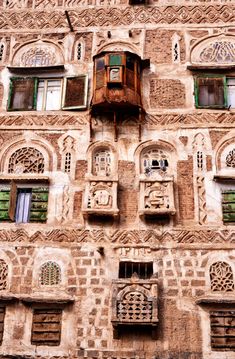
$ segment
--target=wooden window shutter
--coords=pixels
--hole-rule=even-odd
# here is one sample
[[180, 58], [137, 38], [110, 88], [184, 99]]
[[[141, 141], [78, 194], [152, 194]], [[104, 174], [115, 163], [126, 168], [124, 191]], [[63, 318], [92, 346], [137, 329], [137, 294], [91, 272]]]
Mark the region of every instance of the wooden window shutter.
[[32, 330], [31, 343], [38, 346], [41, 345], [53, 346], [57, 346], [60, 344], [61, 336], [61, 329], [62, 309], [51, 309], [34, 309], [33, 317]]
[[15, 182], [13, 181], [12, 180], [11, 185], [10, 200], [9, 213], [9, 217], [11, 221], [13, 221], [15, 220], [16, 200], [17, 202], [17, 187]]
[[10, 85], [10, 89], [8, 103], [8, 110], [21, 110], [25, 111], [29, 110], [33, 110], [36, 108], [37, 86], [37, 79], [35, 78], [12, 78], [11, 81]]
[[222, 200], [223, 221], [225, 223], [234, 222], [235, 224], [235, 190], [231, 190], [227, 191], [224, 191], [222, 194], [223, 199]]
[[63, 98], [63, 108], [64, 110], [69, 109], [85, 109], [87, 106], [87, 92], [88, 82], [88, 78], [85, 74], [85, 76], [71, 77], [66, 78], [65, 80], [65, 84]]
[[38, 187], [36, 188], [32, 188], [32, 193], [30, 210], [29, 219], [30, 222], [44, 222], [47, 220], [48, 200], [48, 193], [49, 195], [48, 187]]
[[10, 220], [9, 214], [10, 202], [10, 185], [2, 185], [0, 189], [0, 221], [9, 220]]

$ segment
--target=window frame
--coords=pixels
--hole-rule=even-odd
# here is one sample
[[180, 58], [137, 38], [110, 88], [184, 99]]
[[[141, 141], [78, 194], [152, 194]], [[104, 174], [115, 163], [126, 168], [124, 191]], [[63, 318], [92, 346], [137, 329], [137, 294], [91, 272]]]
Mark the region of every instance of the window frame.
[[[199, 109], [223, 109], [228, 107], [227, 85], [227, 79], [229, 78], [225, 75], [221, 74], [198, 74], [194, 76], [194, 91], [195, 103], [195, 107]], [[199, 102], [199, 87], [198, 80], [202, 79], [206, 79], [204, 78], [215, 79], [222, 78], [223, 80], [223, 89], [224, 101], [223, 105], [200, 105]], [[233, 77], [228, 77], [230, 78], [232, 78]]]
[[[55, 111], [72, 110], [76, 109], [79, 110], [83, 110], [87, 109], [88, 95], [88, 74], [82, 74], [84, 75], [62, 77], [64, 76], [46, 77], [40, 76], [14, 76], [10, 78], [8, 97], [7, 106], [7, 112], [22, 111], [22, 112], [29, 111], [38, 111], [36, 112], [45, 111]], [[60, 93], [60, 109], [56, 110], [45, 110], [46, 100], [45, 102], [47, 86], [44, 85], [43, 96], [43, 110], [37, 110], [38, 89], [39, 81], [41, 80], [45, 81], [54, 80], [61, 80]], [[19, 80], [28, 80], [31, 79], [34, 81], [32, 108], [26, 109], [13, 108], [12, 104], [14, 99], [14, 81]], [[72, 79], [75, 78], [84, 78], [84, 89], [83, 104], [74, 106], [66, 106], [65, 104], [66, 94], [68, 79]]]
[[[49, 181], [40, 179], [36, 181], [32, 179], [33, 180], [19, 180], [15, 179], [17, 180], [4, 181], [3, 186], [9, 187], [9, 190], [5, 191], [9, 193], [9, 200], [4, 199], [3, 201], [1, 198], [1, 204], [4, 200], [9, 203], [7, 207], [0, 210], [7, 212], [6, 218], [0, 220], [0, 223], [9, 222], [13, 222], [18, 224], [41, 223], [47, 223], [48, 214], [49, 192]], [[42, 220], [43, 219], [33, 219], [32, 220], [33, 216], [31, 212], [37, 212], [32, 210], [32, 203], [37, 201], [31, 199], [30, 204], [28, 210], [28, 222], [20, 222], [16, 221], [16, 212], [18, 196], [18, 189], [31, 189], [31, 197], [33, 193], [32, 189], [48, 188], [45, 192], [47, 195], [47, 201], [43, 202], [47, 203], [46, 210], [41, 212], [46, 212], [46, 218]]]

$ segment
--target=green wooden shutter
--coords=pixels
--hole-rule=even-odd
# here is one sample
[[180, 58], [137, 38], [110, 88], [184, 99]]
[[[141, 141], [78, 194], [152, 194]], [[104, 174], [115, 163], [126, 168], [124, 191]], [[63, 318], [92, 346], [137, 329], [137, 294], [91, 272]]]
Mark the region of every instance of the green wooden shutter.
[[48, 187], [39, 187], [35, 188], [32, 188], [32, 193], [30, 211], [29, 221], [32, 222], [45, 222], [47, 219], [48, 199]]
[[224, 191], [222, 194], [223, 199], [222, 200], [223, 221], [225, 223], [234, 222], [235, 224], [235, 190], [227, 190], [229, 191]]
[[11, 189], [10, 185], [5, 185], [7, 186], [1, 186], [0, 189], [0, 221], [9, 221], [10, 219], [9, 215], [10, 199], [10, 189]]

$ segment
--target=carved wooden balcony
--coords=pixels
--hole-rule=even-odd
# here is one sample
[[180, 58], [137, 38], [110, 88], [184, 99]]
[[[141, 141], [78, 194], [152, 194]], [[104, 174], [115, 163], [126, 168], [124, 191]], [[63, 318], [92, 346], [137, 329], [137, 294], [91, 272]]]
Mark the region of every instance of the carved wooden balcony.
[[174, 197], [173, 178], [171, 177], [161, 179], [140, 179], [139, 210], [139, 215], [142, 216], [166, 216], [164, 215], [170, 216], [176, 213], [174, 202]]
[[137, 275], [134, 274], [130, 279], [124, 279], [114, 280], [112, 284], [112, 322], [114, 330], [114, 338], [118, 338], [119, 336], [120, 327], [128, 325], [135, 326], [148, 326], [152, 328], [152, 336], [156, 337], [156, 328], [158, 321], [158, 308], [157, 304], [158, 296], [158, 287], [156, 279], [139, 279]]
[[88, 217], [89, 215], [98, 216], [106, 216], [117, 217], [119, 213], [117, 206], [117, 186], [118, 182], [117, 179], [109, 178], [105, 177], [101, 178], [93, 177], [87, 177], [86, 184], [83, 201], [83, 208], [82, 210], [84, 217]]

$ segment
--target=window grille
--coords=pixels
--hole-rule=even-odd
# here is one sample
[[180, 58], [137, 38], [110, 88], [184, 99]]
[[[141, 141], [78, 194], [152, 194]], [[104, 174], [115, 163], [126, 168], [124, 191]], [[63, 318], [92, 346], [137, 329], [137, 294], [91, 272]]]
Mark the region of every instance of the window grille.
[[81, 60], [82, 56], [82, 44], [79, 42], [77, 45], [77, 60]]
[[4, 325], [5, 311], [5, 307], [0, 307], [0, 345], [2, 345], [3, 337], [4, 329]]
[[204, 169], [203, 168], [203, 153], [201, 151], [197, 151], [197, 168], [200, 170]]
[[61, 329], [62, 309], [34, 309], [33, 316], [31, 343], [38, 346], [42, 345], [53, 346], [57, 346], [60, 344], [61, 336]]
[[137, 291], [133, 291], [126, 294], [121, 301], [117, 301], [117, 315], [119, 320], [122, 321], [127, 321], [142, 322], [140, 323], [146, 322], [144, 321], [148, 322], [153, 319], [152, 318], [152, 301], [148, 300], [144, 294], [140, 292]]
[[50, 261], [48, 261], [41, 266], [40, 275], [39, 281], [42, 286], [49, 286], [58, 285], [61, 281], [61, 271], [60, 267], [57, 263]]
[[234, 149], [230, 151], [226, 157], [226, 163], [227, 167], [233, 167], [234, 169], [235, 165], [235, 149]]
[[140, 279], [147, 279], [151, 277], [153, 273], [153, 263], [151, 262], [127, 262], [123, 261], [119, 263], [119, 278], [131, 278], [134, 273], [136, 273]]
[[167, 155], [163, 150], [159, 149], [151, 149], [143, 154], [142, 157], [142, 170], [146, 175], [150, 176], [154, 173], [159, 171], [163, 171], [163, 172], [167, 171], [167, 169], [169, 165], [169, 160]]
[[43, 173], [44, 171], [44, 158], [41, 152], [34, 148], [30, 147], [24, 147], [20, 149], [19, 149], [12, 154], [9, 160], [8, 172], [11, 173], [19, 174], [24, 173]]
[[70, 173], [71, 171], [71, 153], [67, 152], [65, 155], [64, 169], [65, 173]]
[[0, 290], [5, 290], [7, 287], [8, 268], [8, 266], [4, 260], [2, 259], [0, 259]]
[[214, 311], [210, 313], [211, 333], [211, 346], [213, 350], [220, 351], [235, 351], [235, 311]]
[[100, 150], [94, 154], [93, 159], [93, 173], [94, 175], [98, 175], [109, 176], [111, 173], [111, 154], [109, 150]]
[[228, 263], [219, 261], [214, 263], [210, 266], [210, 272], [211, 290], [213, 291], [230, 292], [234, 290], [234, 285], [232, 268], [231, 267]]
[[3, 59], [4, 48], [4, 44], [1, 44], [0, 42], [0, 61], [4, 60]]

